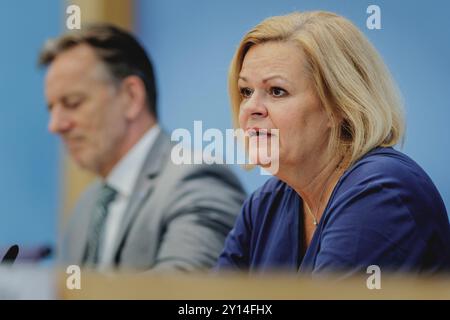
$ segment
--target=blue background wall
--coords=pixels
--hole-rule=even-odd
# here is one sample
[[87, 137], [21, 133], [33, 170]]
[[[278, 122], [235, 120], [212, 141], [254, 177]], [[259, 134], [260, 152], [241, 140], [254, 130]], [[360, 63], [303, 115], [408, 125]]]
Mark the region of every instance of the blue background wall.
[[56, 140], [47, 133], [46, 127], [48, 118], [43, 95], [43, 71], [36, 68], [37, 54], [45, 39], [59, 33], [60, 27], [61, 5], [59, 0], [42, 0], [38, 1], [20, 0], [1, 0], [0, 5], [0, 37], [1, 41], [0, 60], [0, 151], [0, 247], [16, 243], [20, 245], [53, 244], [56, 238], [58, 195], [58, 149]]
[[[227, 70], [236, 46], [247, 31], [267, 16], [285, 14], [295, 10], [328, 10], [346, 16], [366, 34], [382, 55], [399, 85], [405, 100], [408, 129], [404, 151], [424, 167], [439, 189], [448, 208], [450, 208], [450, 154], [448, 141], [450, 137], [450, 104], [448, 96], [450, 89], [450, 1], [326, 1], [276, 0], [266, 1], [256, 0], [238, 1], [178, 0], [156, 1], [138, 0], [136, 7], [136, 29], [142, 41], [151, 54], [156, 67], [160, 91], [159, 109], [161, 122], [167, 130], [172, 130], [179, 127], [193, 129], [193, 120], [203, 120], [204, 128], [230, 129], [231, 125], [227, 87]], [[370, 30], [366, 29], [367, 7], [371, 4], [379, 5], [381, 9], [382, 30]], [[252, 191], [267, 178], [259, 175], [258, 169], [249, 173], [236, 168], [248, 191]]]
[[[161, 122], [166, 129], [192, 128], [194, 120], [204, 120], [204, 128], [231, 128], [226, 79], [229, 62], [239, 41], [246, 31], [266, 17], [296, 10], [324, 9], [337, 12], [349, 18], [366, 33], [381, 53], [401, 88], [406, 104], [408, 131], [404, 151], [422, 165], [436, 183], [449, 209], [450, 207], [450, 153], [448, 149], [450, 134], [450, 104], [447, 96], [450, 91], [450, 4], [446, 1], [295, 1], [281, 0], [263, 1], [252, 0], [242, 1], [174, 0], [158, 1], [136, 0], [136, 27], [139, 36], [152, 55], [156, 67], [159, 83]], [[0, 159], [0, 247], [16, 243], [27, 245], [54, 243], [55, 239], [60, 195], [59, 145], [56, 138], [47, 133], [46, 127], [48, 118], [43, 95], [43, 71], [36, 68], [37, 54], [44, 40], [59, 34], [64, 17], [63, 0], [1, 0], [0, 5], [0, 36], [2, 43], [0, 54], [0, 149], [2, 153]], [[369, 4], [380, 5], [382, 13], [382, 30], [366, 30], [365, 25], [367, 16], [366, 9]], [[248, 191], [252, 191], [268, 177], [259, 176], [259, 171], [245, 172], [235, 167]]]

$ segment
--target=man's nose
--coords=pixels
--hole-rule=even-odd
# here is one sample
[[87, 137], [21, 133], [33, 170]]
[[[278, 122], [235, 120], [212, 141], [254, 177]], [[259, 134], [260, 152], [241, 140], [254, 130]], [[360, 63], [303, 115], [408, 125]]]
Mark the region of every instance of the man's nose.
[[64, 133], [70, 129], [71, 125], [71, 121], [67, 114], [60, 108], [56, 106], [50, 111], [50, 117], [48, 125], [48, 130], [53, 133], [55, 134], [59, 134]]

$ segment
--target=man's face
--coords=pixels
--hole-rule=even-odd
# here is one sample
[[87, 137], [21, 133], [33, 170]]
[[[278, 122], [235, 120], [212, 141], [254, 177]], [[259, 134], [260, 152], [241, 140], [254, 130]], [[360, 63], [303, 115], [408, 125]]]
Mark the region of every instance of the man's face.
[[121, 147], [124, 143], [127, 127], [124, 106], [124, 100], [119, 89], [112, 81], [105, 66], [97, 57], [93, 49], [86, 45], [78, 45], [62, 53], [51, 63], [46, 77], [45, 92], [48, 103], [50, 115], [48, 127], [51, 132], [60, 135], [67, 149], [77, 164], [86, 169], [102, 176], [106, 176], [121, 156]]

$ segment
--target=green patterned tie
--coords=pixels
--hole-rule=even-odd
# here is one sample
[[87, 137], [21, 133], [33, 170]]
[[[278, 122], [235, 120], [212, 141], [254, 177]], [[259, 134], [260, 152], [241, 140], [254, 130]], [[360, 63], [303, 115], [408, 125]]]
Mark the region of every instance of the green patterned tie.
[[108, 213], [108, 208], [109, 204], [113, 201], [117, 193], [114, 189], [104, 184], [101, 189], [91, 218], [90, 231], [87, 245], [84, 260], [85, 264], [93, 266], [97, 264], [99, 256], [99, 249], [102, 238], [104, 233], [104, 229], [105, 221], [107, 217]]

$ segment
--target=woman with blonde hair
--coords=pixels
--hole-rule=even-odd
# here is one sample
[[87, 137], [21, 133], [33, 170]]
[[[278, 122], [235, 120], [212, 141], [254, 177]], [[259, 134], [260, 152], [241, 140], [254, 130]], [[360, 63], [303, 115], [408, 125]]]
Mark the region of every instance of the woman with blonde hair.
[[[391, 147], [402, 141], [404, 129], [402, 106], [394, 82], [378, 53], [362, 33], [348, 20], [335, 14], [326, 12], [304, 12], [268, 18], [244, 36], [232, 61], [229, 76], [229, 88], [235, 125], [248, 133], [250, 153], [257, 154], [277, 142], [278, 171], [246, 200], [236, 224], [228, 236], [217, 266], [218, 270], [229, 269], [249, 269], [254, 271], [279, 270], [296, 270], [313, 274], [337, 271], [348, 273], [363, 272], [371, 265], [378, 265], [382, 271], [434, 272], [450, 270], [450, 227], [446, 209], [438, 191], [429, 177], [413, 160]], [[257, 155], [254, 160], [261, 166], [268, 166]]]

